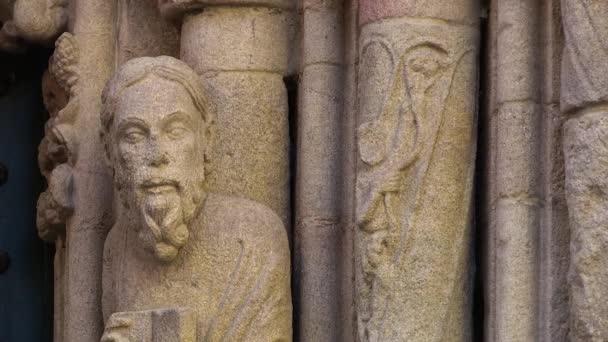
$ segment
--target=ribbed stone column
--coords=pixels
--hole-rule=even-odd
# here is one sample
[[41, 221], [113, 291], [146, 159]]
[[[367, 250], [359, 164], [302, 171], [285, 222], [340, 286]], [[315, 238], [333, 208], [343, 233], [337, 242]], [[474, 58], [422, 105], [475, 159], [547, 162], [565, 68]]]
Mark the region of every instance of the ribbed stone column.
[[476, 137], [478, 27], [479, 7], [474, 0], [443, 1], [381, 0], [361, 0], [359, 4], [359, 48], [357, 140], [358, 154], [356, 189], [356, 271], [358, 336], [361, 341], [467, 341], [471, 339], [471, 321], [472, 303], [471, 282], [473, 275], [471, 252], [472, 195]]
[[561, 0], [563, 29], [566, 41], [562, 63], [561, 108], [568, 118], [564, 126], [563, 144], [566, 170], [566, 196], [571, 227], [569, 284], [570, 288], [570, 341], [608, 341], [608, 264], [608, 77], [608, 1]]
[[294, 5], [292, 0], [160, 0], [159, 5], [162, 13], [168, 18], [182, 18], [180, 57], [200, 75], [212, 101], [216, 105], [214, 138], [208, 178], [208, 184], [211, 190], [246, 197], [268, 205], [281, 217], [287, 227], [289, 222], [289, 144], [287, 94], [283, 79], [288, 66], [290, 32], [293, 24], [290, 10]]
[[296, 210], [294, 279], [297, 279], [298, 327], [300, 341], [339, 341], [341, 322], [339, 313], [340, 293], [340, 282], [338, 269], [340, 250], [339, 240], [340, 236], [339, 215], [341, 200], [339, 191], [340, 187], [341, 126], [340, 121], [343, 105], [343, 38], [342, 1], [304, 0], [303, 5], [302, 30], [302, 63], [299, 90], [297, 161]]
[[491, 284], [494, 300], [492, 336], [487, 337], [495, 341], [537, 341], [538, 321], [539, 249], [540, 217], [542, 202], [540, 195], [541, 145], [540, 66], [539, 25], [540, 5], [536, 2], [523, 2], [516, 0], [502, 0], [494, 3], [497, 11], [494, 24], [497, 28], [495, 47], [495, 96], [492, 115], [496, 126], [494, 151], [495, 156], [494, 183], [495, 189], [492, 219], [494, 223], [493, 262], [494, 280]]

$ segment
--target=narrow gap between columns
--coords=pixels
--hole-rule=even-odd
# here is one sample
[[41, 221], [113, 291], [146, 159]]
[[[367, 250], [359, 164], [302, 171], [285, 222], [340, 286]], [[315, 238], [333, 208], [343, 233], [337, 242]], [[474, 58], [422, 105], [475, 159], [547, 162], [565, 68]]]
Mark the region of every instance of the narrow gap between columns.
[[487, 134], [489, 126], [488, 121], [488, 95], [489, 75], [487, 61], [489, 57], [487, 40], [488, 36], [488, 26], [489, 0], [482, 0], [480, 16], [480, 51], [478, 59], [479, 80], [478, 103], [477, 146], [476, 157], [473, 232], [474, 245], [473, 257], [475, 270], [473, 281], [473, 289], [472, 336], [474, 342], [484, 342], [485, 315], [485, 304], [484, 291], [485, 265], [483, 261], [484, 257], [487, 253], [485, 243], [487, 237], [489, 224], [486, 207], [489, 202], [487, 180], [487, 173], [490, 157], [489, 143]]
[[297, 123], [298, 115], [297, 108], [298, 101], [297, 97], [298, 93], [298, 75], [292, 75], [284, 78], [284, 81], [288, 97], [288, 112], [289, 134], [289, 153], [290, 187], [289, 191], [290, 197], [290, 226], [288, 229], [288, 235], [291, 254], [291, 287], [293, 311], [292, 316], [293, 337], [295, 342], [299, 331], [298, 320], [296, 315], [299, 311], [298, 292], [299, 294], [299, 280], [297, 276], [299, 268], [295, 263], [295, 246], [294, 235], [296, 213], [295, 212], [296, 207], [295, 204], [296, 195], [295, 191], [296, 185], [297, 161], [296, 154], [297, 148], [296, 144], [297, 140]]

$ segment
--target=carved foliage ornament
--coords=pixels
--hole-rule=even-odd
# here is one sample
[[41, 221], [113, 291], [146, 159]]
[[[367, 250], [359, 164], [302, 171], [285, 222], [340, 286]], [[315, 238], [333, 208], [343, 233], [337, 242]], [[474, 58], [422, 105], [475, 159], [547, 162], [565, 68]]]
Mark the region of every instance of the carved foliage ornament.
[[72, 195], [72, 169], [75, 163], [76, 151], [74, 132], [73, 126], [79, 111], [77, 92], [79, 52], [77, 42], [74, 36], [69, 33], [65, 33], [56, 40], [56, 46], [54, 54], [50, 59], [48, 72], [44, 75], [43, 86], [43, 94], [45, 105], [49, 113], [50, 117], [45, 126], [45, 136], [40, 144], [38, 160], [40, 168], [48, 183], [48, 188], [40, 197], [38, 203], [37, 224], [41, 238], [50, 241], [54, 241], [58, 234], [62, 234], [66, 220], [73, 210]]

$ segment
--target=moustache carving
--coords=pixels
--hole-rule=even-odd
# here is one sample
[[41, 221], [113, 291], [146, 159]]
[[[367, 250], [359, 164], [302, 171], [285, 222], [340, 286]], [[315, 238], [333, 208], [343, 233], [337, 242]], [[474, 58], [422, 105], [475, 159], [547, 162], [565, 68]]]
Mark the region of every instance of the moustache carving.
[[141, 183], [140, 187], [143, 191], [153, 193], [160, 193], [174, 191], [180, 191], [182, 188], [180, 182], [170, 179], [160, 178], [154, 177], [156, 178], [149, 178], [145, 180]]

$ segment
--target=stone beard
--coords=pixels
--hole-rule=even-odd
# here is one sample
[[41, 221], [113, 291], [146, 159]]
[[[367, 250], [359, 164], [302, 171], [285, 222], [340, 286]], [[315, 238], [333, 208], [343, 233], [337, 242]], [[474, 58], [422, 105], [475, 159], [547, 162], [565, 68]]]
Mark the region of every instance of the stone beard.
[[[126, 211], [131, 211], [127, 215], [137, 218], [141, 225], [136, 227], [140, 241], [146, 250], [152, 252], [157, 259], [164, 262], [172, 261], [177, 257], [179, 250], [188, 242], [191, 221], [199, 211], [204, 194], [203, 190], [204, 172], [200, 172], [190, 176], [156, 179], [149, 177], [139, 170], [132, 170], [126, 171], [119, 165], [115, 170], [115, 179], [121, 202]], [[200, 165], [201, 171], [204, 166]]]

